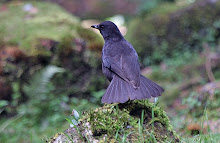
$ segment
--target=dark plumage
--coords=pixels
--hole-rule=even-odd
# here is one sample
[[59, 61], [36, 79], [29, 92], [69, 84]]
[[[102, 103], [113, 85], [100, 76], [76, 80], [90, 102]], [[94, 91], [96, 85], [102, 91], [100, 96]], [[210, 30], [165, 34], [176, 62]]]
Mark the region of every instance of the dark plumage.
[[117, 27], [114, 23], [109, 21], [105, 21], [97, 25], [90, 26], [99, 30], [103, 37], [105, 41], [102, 51], [102, 69], [103, 73], [108, 79], [111, 82], [102, 98], [102, 103], [124, 103], [129, 100], [142, 99], [148, 99], [154, 97], [160, 96], [164, 89], [152, 81], [140, 74], [140, 67], [137, 54], [135, 50], [131, 44], [127, 41], [126, 41]]

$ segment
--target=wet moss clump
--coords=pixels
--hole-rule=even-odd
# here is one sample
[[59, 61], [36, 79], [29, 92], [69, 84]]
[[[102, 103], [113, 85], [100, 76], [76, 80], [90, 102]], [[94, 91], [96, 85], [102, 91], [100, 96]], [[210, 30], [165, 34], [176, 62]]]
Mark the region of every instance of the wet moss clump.
[[103, 134], [106, 134], [111, 136], [112, 134], [116, 134], [117, 131], [126, 133], [126, 130], [123, 130], [124, 127], [128, 127], [130, 124], [130, 126], [135, 124], [133, 122], [129, 122], [129, 120], [131, 120], [135, 122], [137, 122], [134, 118], [130, 117], [128, 110], [124, 109], [120, 110], [119, 109], [117, 104], [113, 105], [108, 105], [103, 108], [99, 108], [94, 111], [92, 111], [89, 113], [88, 114], [89, 117], [86, 121], [91, 123], [92, 129], [91, 127], [94, 136], [99, 136]]
[[[71, 128], [65, 131], [66, 135], [72, 140], [91, 142], [119, 142], [123, 141], [128, 142], [167, 142], [165, 141], [174, 142], [180, 142], [179, 138], [173, 130], [173, 128], [166, 114], [162, 109], [162, 108], [149, 102], [148, 100], [138, 100], [134, 101], [129, 101], [123, 104], [106, 104], [102, 107], [84, 113], [84, 114], [77, 126], [78, 134], [75, 133], [77, 132], [76, 128]], [[62, 136], [65, 138], [67, 136]]]

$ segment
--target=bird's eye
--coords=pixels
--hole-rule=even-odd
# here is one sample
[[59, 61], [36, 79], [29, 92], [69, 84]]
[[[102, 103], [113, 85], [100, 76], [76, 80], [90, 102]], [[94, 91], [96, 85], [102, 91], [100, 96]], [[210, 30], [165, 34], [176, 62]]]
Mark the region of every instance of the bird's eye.
[[104, 27], [104, 25], [101, 25], [100, 28], [103, 29]]

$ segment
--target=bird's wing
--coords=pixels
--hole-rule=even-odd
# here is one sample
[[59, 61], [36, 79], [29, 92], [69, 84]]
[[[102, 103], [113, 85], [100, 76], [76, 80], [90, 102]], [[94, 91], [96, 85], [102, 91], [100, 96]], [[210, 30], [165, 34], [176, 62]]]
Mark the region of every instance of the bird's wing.
[[129, 82], [129, 79], [125, 76], [121, 67], [119, 63], [121, 62], [118, 60], [114, 60], [114, 58], [107, 56], [104, 58], [103, 59], [103, 66], [113, 73], [117, 75], [126, 81]]
[[114, 53], [109, 54], [108, 56], [104, 56], [103, 59], [103, 65], [113, 72], [114, 73], [126, 81], [132, 84], [134, 88], [139, 87], [140, 83], [140, 68], [137, 55], [133, 48], [129, 48], [127, 47], [131, 45], [127, 45], [127, 44], [122, 48], [123, 50], [124, 51], [112, 50]]
[[111, 83], [111, 81], [113, 78], [113, 72], [108, 69], [110, 68], [106, 68], [102, 62], [102, 71], [103, 73], [107, 78]]
[[140, 83], [140, 67], [137, 57], [133, 54], [135, 53], [128, 55], [123, 55], [122, 62], [122, 70], [126, 78], [128, 78], [131, 83], [132, 83], [133, 87], [139, 87]]

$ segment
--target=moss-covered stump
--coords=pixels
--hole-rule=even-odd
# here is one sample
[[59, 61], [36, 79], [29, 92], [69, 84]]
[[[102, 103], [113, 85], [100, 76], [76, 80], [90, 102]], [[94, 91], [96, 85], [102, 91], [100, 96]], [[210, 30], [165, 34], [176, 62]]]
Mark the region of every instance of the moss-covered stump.
[[130, 142], [180, 142], [179, 137], [175, 133], [166, 114], [160, 107], [153, 104], [146, 100], [141, 100], [137, 101], [130, 101], [124, 104], [107, 104], [102, 107], [84, 113], [83, 117], [80, 120], [76, 128], [71, 128], [67, 129], [64, 133], [57, 134], [51, 138], [50, 142], [54, 143], [62, 141], [67, 142], [122, 142], [120, 141]]

